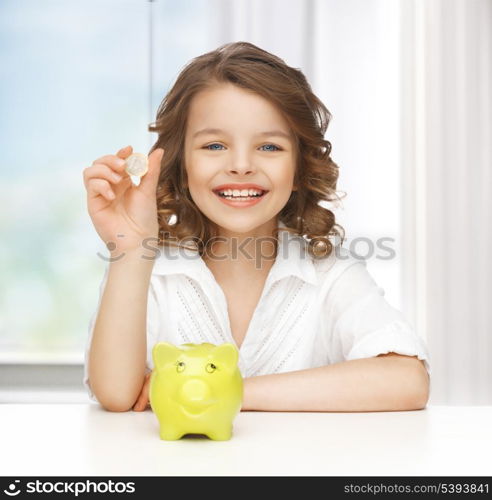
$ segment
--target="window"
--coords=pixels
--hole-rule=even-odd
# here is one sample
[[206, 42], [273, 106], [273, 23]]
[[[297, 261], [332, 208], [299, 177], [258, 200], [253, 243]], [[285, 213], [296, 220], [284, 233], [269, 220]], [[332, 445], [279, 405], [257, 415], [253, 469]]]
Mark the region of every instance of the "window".
[[0, 362], [57, 361], [82, 363], [89, 318], [96, 308], [99, 284], [106, 264], [96, 253], [107, 255], [107, 250], [95, 231], [87, 213], [82, 171], [98, 157], [115, 152], [130, 143], [136, 151], [146, 152], [157, 137], [147, 131], [148, 124], [154, 120], [157, 107], [185, 62], [200, 53], [215, 47], [213, 10], [206, 0], [181, 2], [136, 0], [76, 1], [3, 0], [0, 4], [1, 99], [0, 130], [0, 189], [3, 206], [0, 217], [0, 271], [2, 287], [0, 298]]

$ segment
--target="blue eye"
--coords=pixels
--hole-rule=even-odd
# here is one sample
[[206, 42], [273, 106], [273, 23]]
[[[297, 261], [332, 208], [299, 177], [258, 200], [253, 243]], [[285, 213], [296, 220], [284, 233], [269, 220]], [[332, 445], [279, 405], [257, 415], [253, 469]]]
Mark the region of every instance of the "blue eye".
[[268, 144], [266, 145], [261, 147], [272, 146], [272, 147], [277, 149], [273, 150], [269, 150], [272, 151], [277, 151], [281, 149], [276, 146], [272, 144]]
[[217, 151], [217, 149], [208, 149], [212, 146], [222, 146], [222, 145], [215, 143], [213, 144], [212, 144], [205, 146], [205, 148], [210, 150]]
[[[212, 148], [214, 149], [208, 149], [211, 148], [213, 146], [218, 146], [223, 147], [222, 145], [217, 143], [213, 143], [206, 146], [205, 145], [205, 149], [207, 149], [211, 151], [217, 151], [221, 149]], [[278, 151], [281, 149], [275, 145], [271, 144], [267, 144], [261, 147], [263, 147], [270, 146], [276, 149], [272, 149], [266, 150], [273, 152]]]

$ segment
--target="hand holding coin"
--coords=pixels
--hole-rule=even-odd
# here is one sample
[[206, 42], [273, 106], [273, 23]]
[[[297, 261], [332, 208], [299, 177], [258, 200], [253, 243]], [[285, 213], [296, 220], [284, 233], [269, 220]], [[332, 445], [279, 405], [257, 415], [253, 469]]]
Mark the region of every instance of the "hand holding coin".
[[[111, 242], [111, 252], [118, 255], [127, 250], [141, 248], [143, 240], [148, 237], [157, 237], [159, 228], [157, 214], [157, 206], [156, 193], [164, 150], [156, 147], [148, 156], [141, 153], [133, 153], [131, 145], [119, 150], [115, 155], [111, 154], [105, 155], [95, 160], [91, 166], [84, 169], [83, 176], [87, 192], [87, 199], [88, 211], [97, 232], [105, 244]], [[135, 178], [139, 183], [135, 184]]]

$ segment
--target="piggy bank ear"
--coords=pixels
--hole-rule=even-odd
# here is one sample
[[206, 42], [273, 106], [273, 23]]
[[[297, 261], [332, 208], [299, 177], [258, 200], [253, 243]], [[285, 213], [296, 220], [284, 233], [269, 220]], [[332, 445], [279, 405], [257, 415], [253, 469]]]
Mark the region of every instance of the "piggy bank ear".
[[239, 354], [237, 348], [231, 343], [225, 343], [216, 347], [213, 351], [213, 357], [219, 366], [221, 363], [225, 366], [233, 367], [237, 365], [238, 359]]
[[168, 364], [174, 362], [181, 352], [179, 348], [169, 343], [165, 342], [160, 342], [155, 344], [152, 351], [152, 355], [155, 369], [157, 370], [163, 368]]

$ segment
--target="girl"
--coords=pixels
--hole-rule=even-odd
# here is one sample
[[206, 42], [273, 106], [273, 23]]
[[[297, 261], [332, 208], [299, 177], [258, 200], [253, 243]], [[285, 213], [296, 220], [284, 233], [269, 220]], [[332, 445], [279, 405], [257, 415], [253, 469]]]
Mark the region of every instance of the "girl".
[[155, 342], [236, 343], [240, 353], [239, 367], [244, 377], [244, 410], [293, 411], [382, 411], [423, 409], [429, 396], [429, 367], [426, 346], [402, 315], [384, 300], [384, 292], [369, 275], [364, 261], [358, 260], [342, 247], [344, 235], [332, 212], [317, 202], [337, 200], [338, 167], [330, 157], [331, 144], [324, 138], [331, 114], [313, 92], [301, 71], [285, 65], [284, 61], [248, 42], [230, 43], [192, 60], [183, 70], [158, 109], [156, 122], [148, 127], [159, 136], [149, 155], [149, 170], [136, 188], [124, 169], [124, 160], [133, 152], [130, 146], [98, 159], [84, 171], [88, 208], [94, 227], [112, 254], [100, 287], [99, 304], [89, 326], [84, 382], [92, 399], [111, 411], [144, 410], [148, 405], [149, 375], [153, 368], [151, 352]]

